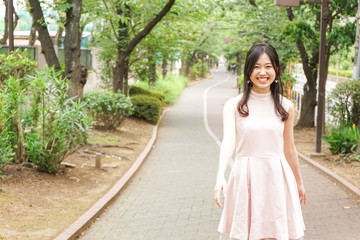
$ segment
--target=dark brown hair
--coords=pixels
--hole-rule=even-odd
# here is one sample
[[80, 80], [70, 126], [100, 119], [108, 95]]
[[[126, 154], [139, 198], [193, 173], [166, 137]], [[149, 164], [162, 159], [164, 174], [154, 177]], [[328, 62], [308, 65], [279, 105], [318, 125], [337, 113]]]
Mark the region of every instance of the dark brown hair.
[[250, 78], [250, 76], [257, 61], [262, 54], [266, 53], [269, 57], [276, 74], [275, 79], [279, 81], [277, 84], [274, 80], [270, 87], [271, 93], [274, 104], [274, 109], [276, 113], [283, 122], [288, 118], [288, 112], [283, 108], [282, 104], [282, 99], [281, 94], [283, 90], [280, 75], [279, 68], [280, 70], [278, 54], [275, 49], [272, 45], [265, 43], [255, 43], [247, 53], [244, 69], [244, 90], [242, 98], [237, 105], [240, 116], [245, 117], [249, 116], [249, 110], [247, 104], [253, 84]]

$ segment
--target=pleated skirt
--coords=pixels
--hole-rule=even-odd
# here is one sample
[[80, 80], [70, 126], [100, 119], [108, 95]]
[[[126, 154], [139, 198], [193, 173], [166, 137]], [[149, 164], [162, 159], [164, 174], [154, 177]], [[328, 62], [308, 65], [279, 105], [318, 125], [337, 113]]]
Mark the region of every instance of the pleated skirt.
[[226, 236], [233, 240], [254, 240], [271, 238], [279, 240], [300, 239], [304, 236], [305, 226], [303, 220], [297, 187], [296, 181], [292, 171], [284, 156], [272, 156], [270, 157], [238, 157], [236, 158], [227, 182], [226, 190], [226, 195], [224, 199], [224, 206], [218, 229], [222, 237]]

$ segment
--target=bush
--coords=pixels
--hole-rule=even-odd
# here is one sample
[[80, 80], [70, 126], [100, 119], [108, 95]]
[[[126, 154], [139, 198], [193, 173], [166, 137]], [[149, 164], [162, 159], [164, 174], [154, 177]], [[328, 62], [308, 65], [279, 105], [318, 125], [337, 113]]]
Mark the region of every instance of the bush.
[[[338, 76], [349, 78], [352, 78], [353, 76], [353, 70], [338, 70], [337, 73], [338, 71]], [[335, 75], [336, 75], [336, 69], [329, 69], [328, 72], [328, 74]]]
[[19, 79], [23, 78], [24, 76], [35, 71], [36, 63], [35, 61], [29, 59], [27, 53], [27, 51], [21, 52], [20, 49], [16, 49], [11, 55], [8, 55], [0, 54], [0, 81], [2, 84], [6, 80], [11, 76], [16, 78]]
[[29, 99], [30, 110], [26, 112], [26, 124], [23, 126], [26, 127], [24, 136], [25, 140], [25, 154], [28, 159], [36, 165], [40, 171], [45, 171], [51, 173], [55, 173], [60, 165], [64, 158], [76, 148], [78, 144], [86, 143], [87, 139], [87, 131], [91, 126], [92, 120], [86, 113], [86, 109], [84, 103], [67, 97], [70, 82], [65, 79], [61, 79], [61, 72], [56, 72], [51, 68], [44, 71], [38, 70], [35, 76], [29, 77], [31, 81]]
[[147, 95], [133, 95], [135, 96], [131, 96], [131, 101], [135, 107], [135, 109], [133, 115], [134, 117], [148, 121], [152, 123], [157, 123], [160, 117], [162, 110], [162, 104], [159, 99], [153, 96]]
[[341, 124], [346, 126], [350, 126], [354, 124], [360, 127], [360, 80], [349, 80], [341, 83], [338, 83], [334, 89], [331, 92], [327, 98], [327, 107], [328, 113], [332, 116], [331, 120], [334, 125], [339, 125]]
[[132, 114], [133, 110], [133, 106], [130, 100], [124, 95], [111, 92], [89, 92], [84, 94], [83, 99], [85, 106], [89, 113], [95, 121], [94, 127], [98, 129], [115, 129], [120, 126], [127, 117]]
[[131, 96], [138, 95], [150, 95], [155, 97], [159, 99], [164, 106], [165, 102], [165, 96], [161, 92], [149, 90], [139, 87], [135, 86], [131, 86], [129, 91], [129, 95]]
[[148, 90], [159, 92], [161, 92], [165, 97], [165, 103], [168, 104], [175, 102], [176, 98], [180, 95], [183, 89], [187, 84], [189, 80], [185, 77], [177, 75], [172, 74], [168, 74], [165, 78], [159, 78], [155, 83], [155, 85], [151, 85], [146, 82], [137, 82], [132, 88], [135, 86], [138, 87]]
[[0, 137], [0, 176], [2, 176], [2, 169], [6, 164], [10, 163], [13, 158], [14, 154], [14, 149], [12, 148], [11, 139], [11, 135], [9, 132], [9, 126], [10, 125], [6, 124], [6, 127], [4, 127], [6, 119], [2, 118], [4, 117], [2, 110], [1, 112], [1, 116]]
[[349, 127], [341, 125], [340, 126], [337, 130], [333, 130], [330, 136], [326, 135], [325, 134], [322, 138], [330, 145], [330, 150], [333, 154], [342, 153], [342, 154], [355, 152], [359, 140], [360, 132], [359, 128], [355, 126], [355, 123], [353, 126]]

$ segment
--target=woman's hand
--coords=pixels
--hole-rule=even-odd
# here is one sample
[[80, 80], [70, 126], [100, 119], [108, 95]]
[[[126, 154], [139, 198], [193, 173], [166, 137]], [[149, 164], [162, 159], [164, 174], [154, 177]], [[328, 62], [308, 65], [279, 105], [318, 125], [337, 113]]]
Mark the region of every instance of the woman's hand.
[[219, 206], [221, 209], [222, 207], [220, 200], [220, 194], [222, 190], [223, 192], [224, 198], [226, 195], [226, 181], [224, 176], [220, 176], [222, 177], [218, 177], [214, 188], [214, 200], [217, 206]]
[[302, 203], [306, 204], [306, 198], [307, 198], [305, 189], [303, 184], [299, 184], [298, 186], [298, 190], [300, 202], [300, 204]]

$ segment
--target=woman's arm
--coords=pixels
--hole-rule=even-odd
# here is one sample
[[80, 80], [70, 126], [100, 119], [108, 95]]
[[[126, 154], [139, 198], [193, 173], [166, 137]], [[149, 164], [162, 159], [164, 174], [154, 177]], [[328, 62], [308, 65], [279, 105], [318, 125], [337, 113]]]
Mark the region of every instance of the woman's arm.
[[216, 183], [214, 190], [214, 199], [216, 203], [220, 207], [222, 207], [220, 200], [220, 193], [222, 189], [225, 197], [226, 193], [226, 186], [225, 173], [229, 163], [233, 155], [235, 148], [236, 129], [235, 128], [235, 109], [231, 99], [225, 103], [223, 113], [223, 138], [220, 151], [219, 163], [217, 176]]
[[293, 132], [295, 116], [295, 113], [293, 104], [290, 104], [289, 111], [288, 109], [289, 116], [287, 120], [285, 121], [284, 134], [283, 132], [284, 140], [284, 153], [287, 161], [290, 167], [291, 168], [296, 180], [298, 189], [300, 201], [300, 203], [304, 202], [305, 205], [306, 203], [306, 194], [301, 174], [300, 169], [297, 150], [294, 141], [294, 136]]

